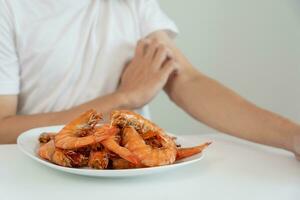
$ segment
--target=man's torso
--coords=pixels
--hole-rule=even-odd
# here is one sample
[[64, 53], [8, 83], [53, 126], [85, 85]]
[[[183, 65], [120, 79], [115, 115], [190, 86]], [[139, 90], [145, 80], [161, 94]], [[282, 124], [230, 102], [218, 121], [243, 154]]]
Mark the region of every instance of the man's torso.
[[132, 57], [137, 40], [140, 38], [140, 33], [137, 13], [135, 9], [134, 4], [129, 1], [118, 1], [90, 0], [86, 1], [62, 0], [58, 1], [48, 0], [27, 0], [19, 1], [17, 0], [7, 1], [13, 15], [15, 31], [15, 38], [20, 68], [20, 76], [19, 113], [33, 113], [55, 111], [66, 109], [103, 95], [113, 92], [117, 87], [122, 70], [127, 61]]

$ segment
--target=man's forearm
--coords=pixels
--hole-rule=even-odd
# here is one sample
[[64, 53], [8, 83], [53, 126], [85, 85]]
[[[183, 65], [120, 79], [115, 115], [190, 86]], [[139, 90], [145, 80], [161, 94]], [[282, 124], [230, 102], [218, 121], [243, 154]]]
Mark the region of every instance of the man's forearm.
[[299, 154], [300, 150], [296, 150], [296, 141], [300, 140], [300, 125], [273, 113], [262, 109], [247, 101], [231, 90], [214, 80], [198, 72], [168, 36], [165, 32], [160, 31], [150, 35], [149, 38], [162, 43], [172, 50], [173, 56], [181, 66], [178, 74], [170, 78], [165, 88], [166, 92], [173, 101], [180, 107], [186, 111], [195, 118], [203, 122], [209, 126], [221, 131], [238, 137], [265, 144], [287, 149], [295, 152]]
[[116, 93], [114, 93], [103, 97], [100, 97], [96, 99], [65, 111], [48, 113], [44, 114], [24, 115], [16, 115], [7, 117], [0, 120], [0, 143], [15, 143], [17, 138], [20, 133], [24, 131], [32, 128], [45, 126], [65, 124], [87, 110], [92, 108], [104, 114], [104, 117], [107, 118], [110, 111], [114, 109], [121, 108], [125, 105], [122, 96]]
[[268, 111], [262, 109], [247, 101], [231, 90], [214, 80], [194, 70], [189, 77], [193, 77], [188, 80], [182, 81], [173, 81], [173, 85], [169, 84], [168, 92], [171, 99], [177, 104], [197, 119], [214, 128], [223, 132], [239, 137], [260, 143], [287, 149], [291, 151], [293, 146], [292, 142], [295, 134], [300, 134], [300, 126], [287, 119]]

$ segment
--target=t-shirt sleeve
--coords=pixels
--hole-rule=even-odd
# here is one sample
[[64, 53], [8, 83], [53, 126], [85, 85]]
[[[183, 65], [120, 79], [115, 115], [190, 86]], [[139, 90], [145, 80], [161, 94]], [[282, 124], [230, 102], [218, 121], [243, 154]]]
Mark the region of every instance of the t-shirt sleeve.
[[8, 9], [2, 0], [0, 0], [0, 95], [13, 95], [19, 93], [19, 66], [18, 59], [15, 46], [14, 37], [14, 33], [12, 19], [12, 15], [11, 17]]
[[173, 39], [178, 33], [178, 29], [175, 23], [163, 12], [158, 3], [157, 0], [138, 0], [138, 7], [139, 19], [141, 35], [142, 38], [147, 36], [153, 32], [161, 30], [165, 30]]

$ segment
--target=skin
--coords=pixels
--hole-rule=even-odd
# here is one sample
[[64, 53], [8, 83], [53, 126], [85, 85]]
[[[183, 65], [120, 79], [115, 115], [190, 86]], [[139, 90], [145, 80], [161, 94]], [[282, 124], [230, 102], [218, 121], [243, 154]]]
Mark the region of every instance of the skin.
[[17, 96], [0, 96], [0, 117], [0, 143], [14, 143], [17, 136], [23, 131], [35, 127], [59, 124], [63, 124], [69, 121], [75, 116], [91, 108], [95, 108], [96, 110], [105, 114], [109, 113], [113, 109], [120, 108], [133, 109], [138, 108], [150, 102], [157, 94], [160, 90], [164, 89], [172, 101], [196, 119], [216, 129], [225, 133], [252, 141], [285, 149], [291, 151], [300, 159], [300, 126], [292, 121], [273, 113], [258, 107], [244, 99], [233, 91], [207, 76], [198, 71], [185, 57], [165, 32], [159, 31], [152, 34], [138, 43], [134, 58], [124, 70], [118, 90], [114, 93], [94, 100], [65, 111], [33, 115], [16, 115], [17, 101]]

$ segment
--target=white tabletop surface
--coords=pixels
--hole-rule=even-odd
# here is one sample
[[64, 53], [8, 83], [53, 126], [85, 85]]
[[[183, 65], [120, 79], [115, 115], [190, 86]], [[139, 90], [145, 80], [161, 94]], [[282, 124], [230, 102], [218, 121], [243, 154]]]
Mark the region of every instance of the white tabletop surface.
[[36, 162], [25, 155], [18, 149], [16, 145], [0, 145], [0, 199], [4, 200], [21, 199], [60, 200], [64, 199], [81, 200], [89, 199], [110, 200], [116, 199], [120, 200], [131, 199], [140, 199], [138, 200], [151, 199], [157, 200], [164, 199], [197, 199], [210, 200], [219, 199], [226, 200], [241, 199], [245, 200], [249, 199], [296, 200], [300, 200], [300, 164], [291, 153], [276, 149], [243, 141], [235, 138], [220, 134], [205, 134], [201, 135], [189, 135], [183, 136], [188, 138], [203, 141], [209, 139], [214, 142], [205, 153], [204, 159], [199, 162], [192, 165], [170, 171], [152, 175], [124, 178], [101, 178], [87, 177], [69, 174], [51, 169]]

